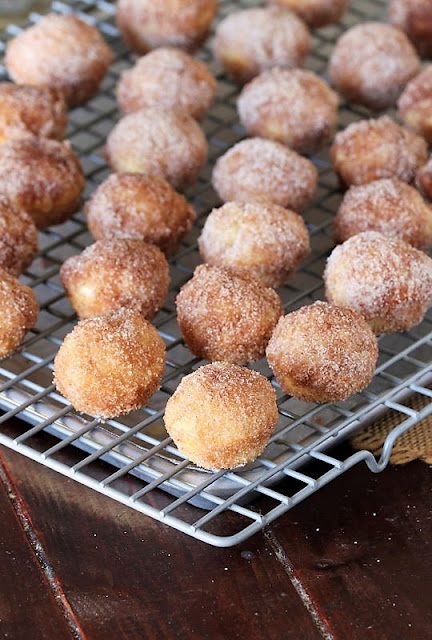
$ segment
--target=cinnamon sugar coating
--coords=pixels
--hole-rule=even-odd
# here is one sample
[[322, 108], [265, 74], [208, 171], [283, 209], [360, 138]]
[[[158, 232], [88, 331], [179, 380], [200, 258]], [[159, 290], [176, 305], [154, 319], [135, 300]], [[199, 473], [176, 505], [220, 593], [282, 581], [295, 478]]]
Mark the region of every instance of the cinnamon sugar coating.
[[123, 172], [144, 173], [164, 178], [176, 189], [183, 190], [194, 183], [207, 158], [207, 143], [203, 131], [194, 119], [185, 112], [154, 107], [150, 107], [129, 114], [123, 117], [109, 134], [105, 150], [108, 161], [114, 171]]
[[121, 309], [115, 312], [101, 316], [80, 321], [66, 337], [54, 360], [54, 381], [58, 390], [78, 411], [106, 418], [111, 418], [127, 413], [146, 405], [153, 394], [159, 387], [166, 360], [165, 346], [156, 329], [137, 312], [130, 309]]
[[389, 7], [389, 19], [392, 24], [402, 29], [416, 48], [421, 56], [427, 58], [432, 58], [432, 0], [393, 0]]
[[271, 139], [284, 144], [301, 154], [314, 154], [334, 135], [338, 117], [338, 96], [326, 83], [313, 72], [300, 69], [282, 69], [276, 68], [261, 74], [244, 87], [238, 99], [238, 109], [240, 120], [249, 135]]
[[33, 290], [26, 286], [21, 284], [17, 278], [0, 268], [0, 357], [3, 357], [11, 353], [20, 346], [26, 334], [36, 323], [39, 310], [38, 304]]
[[302, 307], [280, 319], [267, 348], [267, 359], [282, 389], [293, 396], [308, 401], [320, 403], [341, 401], [367, 387], [373, 377], [378, 356], [378, 348], [377, 341], [370, 327], [361, 314], [352, 309], [338, 307], [319, 301], [311, 305]]
[[191, 227], [196, 217], [195, 209], [182, 195], [178, 193], [162, 178], [142, 174], [126, 173], [113, 173], [96, 189], [86, 206], [87, 221], [89, 229], [96, 240], [107, 238], [137, 238], [156, 245], [167, 254], [174, 253], [180, 240]]
[[116, 22], [127, 45], [136, 53], [143, 54], [152, 49], [165, 46], [175, 46], [192, 53], [204, 42], [208, 35], [211, 23], [216, 13], [218, 4], [217, 0], [118, 0], [116, 11]]
[[432, 300], [432, 260], [429, 256], [409, 245], [399, 238], [392, 238], [375, 231], [368, 231], [354, 236], [334, 249], [328, 260], [324, 275], [327, 299], [330, 303], [355, 309], [363, 315], [377, 334], [406, 330], [421, 322]]
[[282, 303], [273, 289], [266, 287], [256, 278], [246, 273], [236, 273], [229, 269], [201, 265], [196, 268], [192, 279], [183, 286], [176, 299], [177, 319], [184, 341], [194, 355], [212, 361], [221, 360], [241, 365], [260, 359], [264, 356], [266, 346], [273, 330], [283, 311]]
[[378, 22], [369, 22], [353, 26], [338, 39], [330, 59], [329, 74], [333, 84], [348, 101], [365, 106], [372, 110], [377, 111], [393, 106], [405, 86], [420, 70], [420, 61], [412, 45], [404, 33], [398, 28]]
[[61, 142], [44, 138], [35, 138], [29, 137], [9, 141], [0, 146], [0, 199], [7, 204], [18, 209], [24, 209], [32, 218], [39, 229], [62, 223], [80, 208], [81, 196], [85, 186], [85, 179], [79, 160], [67, 142]]
[[202, 367], [191, 374], [183, 378], [172, 397], [168, 401], [165, 412], [165, 427], [180, 451], [198, 466], [208, 469], [234, 468], [252, 461], [263, 451], [277, 423], [278, 415], [275, 392], [268, 380], [258, 372], [224, 362], [216, 362]]
[[69, 107], [73, 107], [91, 98], [97, 90], [113, 58], [112, 52], [97, 29], [76, 16], [51, 13], [45, 16], [37, 23], [26, 29], [8, 43], [5, 59], [6, 67], [13, 80], [19, 84], [38, 86], [45, 85], [61, 90]]
[[0, 201], [0, 268], [15, 276], [20, 275], [31, 263], [38, 249], [38, 239], [36, 227], [31, 217], [23, 210], [13, 208]]
[[310, 251], [309, 236], [304, 220], [296, 213], [271, 203], [261, 202], [252, 203], [238, 202], [230, 202], [217, 209], [213, 209], [207, 219], [198, 242], [199, 250], [204, 261], [213, 266], [227, 267], [237, 271], [249, 273], [256, 277], [266, 286], [277, 287], [285, 283]]
[[222, 201], [239, 200], [250, 201], [263, 199], [299, 212], [304, 208], [311, 197], [317, 186], [318, 174], [314, 164], [305, 158], [283, 145], [273, 141], [260, 138], [250, 138], [241, 141], [228, 150], [223, 156], [219, 157], [213, 170], [212, 181], [214, 187]]
[[334, 169], [345, 185], [356, 185], [363, 184], [384, 178], [398, 178], [406, 182], [413, 182], [417, 169], [425, 163], [427, 158], [427, 145], [423, 139], [405, 128], [397, 124], [386, 115], [376, 119], [363, 120], [352, 123], [344, 130], [338, 133], [331, 148], [331, 157]]
[[267, 0], [267, 4], [276, 5], [287, 8], [295, 13], [312, 29], [316, 29], [339, 21], [345, 13], [349, 0]]
[[123, 112], [128, 113], [151, 106], [184, 110], [197, 120], [201, 120], [213, 101], [217, 84], [216, 80], [204, 63], [175, 48], [158, 48], [139, 59], [134, 66], [122, 73], [116, 91], [118, 103]]
[[336, 242], [343, 242], [352, 236], [365, 231], [378, 231], [387, 235], [399, 237], [406, 242], [419, 249], [426, 250], [432, 246], [432, 207], [427, 204], [415, 188], [398, 179], [394, 178], [378, 180], [364, 185], [351, 187], [346, 193], [334, 220], [334, 234]]
[[401, 119], [412, 129], [425, 138], [429, 145], [432, 145], [432, 66], [429, 66], [408, 84], [398, 100], [398, 108]]
[[60, 277], [72, 305], [81, 319], [100, 315], [126, 307], [140, 312], [146, 319], [151, 319], [162, 305], [167, 295], [169, 283], [169, 271], [166, 259], [157, 246], [145, 243], [141, 240], [129, 238], [102, 239], [87, 248], [79, 255], [68, 258], [63, 264], [60, 271]]
[[291, 12], [279, 7], [257, 7], [231, 13], [218, 25], [213, 43], [214, 54], [229, 75], [240, 84], [244, 84], [260, 73], [275, 67], [290, 68], [302, 66], [305, 59], [309, 52], [311, 43], [309, 31], [301, 19]]
[[432, 200], [432, 157], [430, 157], [427, 163], [422, 166], [418, 171], [416, 177], [416, 182], [418, 186], [424, 194], [429, 200]]
[[52, 138], [60, 140], [64, 137], [67, 124], [67, 116], [66, 105], [62, 94], [58, 89], [47, 87], [33, 87], [13, 84], [9, 82], [0, 82], [0, 143], [16, 138], [29, 135]]

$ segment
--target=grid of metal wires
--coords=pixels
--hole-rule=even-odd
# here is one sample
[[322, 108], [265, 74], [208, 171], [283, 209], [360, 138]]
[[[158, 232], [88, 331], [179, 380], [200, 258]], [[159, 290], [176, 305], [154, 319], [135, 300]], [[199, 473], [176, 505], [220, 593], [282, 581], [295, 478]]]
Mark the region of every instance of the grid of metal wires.
[[[211, 168], [216, 158], [245, 135], [238, 122], [235, 105], [238, 89], [216, 67], [208, 47], [199, 54], [219, 79], [217, 98], [203, 125], [209, 142], [209, 161], [196, 185], [187, 194], [198, 210], [198, 221], [170, 263], [172, 284], [167, 302], [154, 320], [167, 346], [168, 362], [160, 391], [155, 394], [147, 407], [124, 418], [102, 422], [89, 416], [77, 415], [52, 384], [53, 359], [65, 335], [72, 329], [76, 319], [57, 276], [62, 262], [92, 242], [82, 212], [61, 226], [40, 233], [41, 252], [21, 279], [35, 289], [41, 308], [39, 321], [19, 351], [0, 362], [0, 406], [5, 412], [0, 418], [0, 442], [96, 490], [203, 541], [218, 546], [230, 546], [245, 539], [358, 462], [364, 459], [373, 472], [385, 468], [394, 442], [401, 433], [432, 412], [431, 392], [428, 387], [432, 374], [432, 314], [410, 332], [383, 337], [380, 342], [380, 357], [376, 376], [368, 389], [344, 402], [333, 405], [318, 405], [301, 402], [282, 393], [275, 382], [280, 413], [279, 425], [266, 451], [255, 463], [234, 471], [205, 472], [193, 466], [179, 453], [165, 432], [162, 420], [164, 405], [182, 377], [203, 364], [184, 347], [176, 321], [174, 299], [180, 287], [191, 275], [199, 259], [195, 243], [206, 215], [218, 202], [210, 184]], [[96, 97], [70, 113], [69, 139], [82, 161], [87, 178], [87, 197], [109, 174], [101, 152], [108, 133], [119, 117], [113, 92], [120, 73], [135, 60], [121, 40], [114, 22], [114, 4], [102, 1], [74, 0], [67, 3], [54, 2], [51, 10], [62, 13], [74, 12], [99, 28], [114, 50], [117, 57]], [[332, 246], [331, 221], [342, 196], [325, 151], [313, 159], [319, 169], [320, 179], [316, 197], [304, 214], [311, 234], [312, 253], [301, 269], [280, 292], [288, 311], [323, 297], [322, 270]], [[332, 455], [331, 447], [363, 424], [391, 409], [401, 421], [388, 436], [379, 461], [366, 451], [357, 452], [342, 460]], [[357, 22], [384, 17], [386, 2], [382, 0], [354, 2], [341, 24], [322, 29], [313, 36], [313, 49], [306, 66], [320, 74], [325, 74], [328, 57], [336, 38], [343, 30]], [[342, 105], [340, 127], [367, 115], [363, 110]], [[9, 27], [1, 38], [0, 48], [24, 27], [41, 19], [33, 13], [25, 25]], [[240, 2], [221, 1], [220, 18], [232, 10], [257, 4], [247, 0]], [[424, 399], [420, 410], [412, 410], [409, 399], [414, 392]], [[254, 367], [270, 378], [272, 374], [264, 360]], [[7, 74], [1, 66], [0, 77]], [[23, 420], [9, 420], [16, 415]]]

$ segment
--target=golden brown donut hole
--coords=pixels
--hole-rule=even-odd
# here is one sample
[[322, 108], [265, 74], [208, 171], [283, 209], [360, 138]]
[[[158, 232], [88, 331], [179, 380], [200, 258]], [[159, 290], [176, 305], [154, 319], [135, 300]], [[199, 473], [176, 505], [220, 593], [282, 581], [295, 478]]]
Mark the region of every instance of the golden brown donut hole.
[[96, 240], [107, 238], [137, 238], [156, 245], [167, 254], [173, 253], [184, 235], [191, 227], [196, 217], [195, 209], [182, 195], [178, 193], [162, 178], [142, 174], [126, 173], [113, 173], [96, 190], [86, 205], [88, 227]]
[[400, 28], [405, 32], [422, 57], [428, 58], [432, 57], [432, 0], [393, 0], [390, 5], [389, 10], [389, 19], [391, 23]]
[[212, 184], [222, 201], [239, 200], [250, 201], [263, 199], [296, 211], [301, 211], [313, 195], [317, 185], [318, 174], [314, 164], [310, 161], [283, 145], [273, 141], [260, 138], [249, 138], [236, 144], [217, 160], [212, 175]]
[[320, 78], [312, 72], [300, 69], [282, 69], [276, 68], [261, 74], [244, 87], [238, 100], [238, 109], [240, 120], [249, 135], [271, 139], [284, 144], [301, 154], [314, 154], [334, 135], [338, 117], [338, 95]]
[[176, 189], [184, 190], [195, 182], [207, 158], [207, 143], [203, 131], [194, 119], [183, 111], [151, 107], [128, 114], [121, 119], [109, 134], [105, 150], [108, 161], [114, 171], [151, 174], [164, 178]]
[[73, 107], [91, 98], [96, 92], [112, 61], [112, 52], [97, 29], [76, 16], [51, 13], [43, 17], [39, 21], [8, 42], [5, 59], [5, 65], [13, 80], [19, 84], [38, 86], [46, 85], [62, 92], [69, 107]]
[[130, 309], [121, 309], [115, 312], [81, 321], [65, 339], [56, 356], [54, 363], [54, 381], [60, 393], [79, 411], [106, 418], [112, 418], [140, 408], [146, 405], [152, 395], [159, 387], [164, 369], [166, 358], [164, 343], [154, 327], [138, 312]]
[[169, 268], [163, 253], [154, 245], [148, 244], [138, 239], [126, 238], [102, 239], [88, 247], [79, 255], [68, 258], [63, 264], [60, 271], [61, 280], [72, 306], [81, 319], [100, 315], [126, 307], [136, 310], [148, 319], [152, 318], [162, 305], [167, 295], [169, 283]]
[[295, 13], [312, 29], [316, 29], [339, 21], [343, 16], [348, 5], [349, 0], [266, 0], [269, 5], [276, 5], [287, 8]]
[[213, 101], [217, 84], [216, 80], [206, 65], [202, 62], [193, 58], [179, 49], [173, 48], [159, 48], [140, 58], [132, 68], [127, 70], [122, 73], [116, 90], [118, 103], [123, 112], [128, 113], [152, 106], [184, 110], [197, 120], [201, 120]]
[[427, 160], [427, 146], [424, 140], [407, 129], [397, 124], [387, 116], [383, 116], [377, 119], [363, 120], [351, 124], [344, 130], [338, 133], [331, 148], [331, 157], [334, 169], [345, 185], [356, 185], [363, 184], [384, 178], [398, 178], [408, 183], [413, 181], [417, 171]]
[[36, 227], [32, 219], [25, 211], [18, 209], [14, 209], [0, 201], [0, 268], [15, 276], [20, 275], [31, 263], [38, 249], [38, 239]]
[[377, 334], [406, 330], [421, 322], [432, 300], [432, 259], [424, 253], [409, 245], [399, 238], [393, 238], [374, 231], [369, 231], [355, 235], [334, 249], [328, 260], [324, 275], [327, 299], [330, 303], [355, 309], [363, 315]]
[[244, 84], [260, 73], [275, 67], [289, 68], [302, 66], [310, 48], [310, 35], [305, 23], [293, 13], [278, 7], [257, 7], [231, 13], [221, 21], [217, 28], [213, 45], [214, 54], [229, 75], [240, 84]]
[[16, 138], [29, 135], [52, 138], [60, 140], [64, 137], [67, 124], [67, 116], [66, 105], [62, 94], [58, 89], [47, 87], [33, 87], [13, 84], [9, 82], [0, 82], [0, 143]]
[[211, 212], [206, 221], [198, 242], [201, 255], [204, 261], [214, 266], [228, 267], [239, 272], [246, 272], [256, 277], [266, 286], [277, 287], [285, 283], [310, 251], [309, 236], [304, 220], [296, 213], [271, 203], [261, 202], [252, 203], [238, 202], [230, 202]]
[[263, 451], [276, 425], [278, 416], [275, 392], [268, 380], [258, 372], [226, 362], [216, 362], [202, 367], [193, 373], [183, 378], [172, 397], [168, 401], [165, 412], [165, 427], [180, 451], [198, 466], [208, 469], [234, 468], [252, 461]]
[[258, 279], [246, 273], [236, 273], [229, 269], [201, 265], [196, 268], [192, 279], [183, 286], [176, 299], [177, 319], [184, 341], [194, 355], [212, 361], [221, 360], [241, 365], [260, 359], [264, 356], [266, 346], [273, 330], [283, 311], [282, 303], [273, 289], [264, 286]]
[[393, 106], [405, 86], [420, 70], [420, 61], [413, 47], [404, 33], [398, 28], [378, 22], [369, 22], [355, 26], [344, 32], [337, 42], [330, 59], [329, 68], [329, 75], [335, 87], [348, 101], [365, 106], [372, 110], [377, 111]]
[[217, 0], [117, 0], [116, 21], [123, 37], [129, 47], [137, 53], [144, 54], [151, 49], [166, 46], [175, 46], [190, 52], [194, 51], [204, 42], [208, 35], [211, 23], [217, 11]]
[[81, 204], [81, 196], [85, 186], [85, 179], [79, 160], [67, 142], [61, 142], [44, 138], [33, 138], [29, 137], [9, 141], [0, 146], [0, 199], [7, 204], [18, 209], [24, 209], [32, 218], [39, 229], [62, 223], [78, 210]]
[[21, 345], [27, 332], [35, 325], [38, 317], [39, 307], [33, 290], [19, 282], [17, 278], [0, 268], [0, 357], [3, 357], [11, 353]]
[[365, 231], [378, 231], [387, 235], [398, 237], [417, 248], [425, 250], [432, 246], [432, 207], [427, 204], [415, 188], [398, 179], [394, 178], [378, 180], [364, 185], [351, 187], [346, 193], [334, 220], [334, 234], [336, 242], [343, 242], [352, 236]]
[[352, 309], [338, 307], [319, 301], [311, 305], [302, 307], [280, 319], [267, 348], [267, 359], [282, 389], [291, 395], [302, 400], [320, 403], [341, 401], [365, 388], [370, 382], [374, 374], [378, 353], [377, 341], [370, 327], [361, 314]]
[[398, 108], [401, 119], [413, 130], [425, 138], [430, 146], [432, 143], [432, 66], [429, 66], [408, 84], [398, 100]]

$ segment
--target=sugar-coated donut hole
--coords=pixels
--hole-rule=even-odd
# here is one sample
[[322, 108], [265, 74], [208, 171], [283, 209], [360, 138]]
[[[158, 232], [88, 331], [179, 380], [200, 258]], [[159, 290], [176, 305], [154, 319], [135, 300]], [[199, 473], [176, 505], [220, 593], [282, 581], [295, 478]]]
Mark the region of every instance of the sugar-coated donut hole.
[[3, 357], [11, 353], [21, 345], [27, 332], [35, 325], [38, 317], [39, 309], [35, 294], [32, 289], [20, 283], [18, 279], [4, 270], [0, 268], [0, 357]]
[[348, 5], [349, 0], [267, 0], [268, 4], [284, 7], [294, 12], [312, 29], [316, 29], [339, 21], [343, 16]]
[[432, 58], [432, 0], [392, 0], [389, 7], [389, 19], [391, 23], [400, 28], [405, 32], [422, 57], [428, 58]]
[[425, 138], [429, 145], [432, 145], [432, 66], [428, 66], [424, 71], [419, 74], [412, 80], [408, 84], [399, 98], [397, 105], [400, 117], [411, 129]]
[[31, 217], [23, 210], [13, 208], [0, 201], [0, 268], [15, 276], [19, 275], [31, 264], [38, 249], [38, 239], [36, 227]]

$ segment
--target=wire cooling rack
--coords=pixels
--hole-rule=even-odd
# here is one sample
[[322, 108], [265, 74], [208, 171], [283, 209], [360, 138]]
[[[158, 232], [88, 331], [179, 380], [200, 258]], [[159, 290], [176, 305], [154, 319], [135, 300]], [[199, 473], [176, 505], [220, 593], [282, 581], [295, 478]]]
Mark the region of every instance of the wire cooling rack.
[[[53, 359], [64, 337], [77, 321], [58, 279], [60, 263], [92, 242], [82, 212], [61, 226], [40, 233], [41, 252], [21, 279], [35, 289], [41, 307], [40, 320], [19, 351], [0, 362], [0, 442], [49, 467], [173, 527], [215, 546], [231, 546], [245, 539], [334, 478], [363, 459], [374, 473], [386, 467], [395, 440], [405, 431], [432, 412], [432, 392], [427, 388], [432, 378], [432, 314], [410, 332], [388, 336], [380, 340], [380, 356], [376, 376], [368, 389], [341, 403], [330, 405], [306, 404], [282, 393], [275, 382], [280, 416], [278, 427], [263, 455], [253, 464], [235, 471], [206, 472], [195, 467], [179, 453], [164, 430], [162, 418], [165, 404], [182, 377], [203, 364], [184, 347], [176, 322], [174, 299], [199, 262], [196, 241], [208, 210], [219, 204], [210, 184], [211, 168], [216, 158], [245, 135], [237, 119], [235, 104], [238, 90], [217, 68], [207, 47], [199, 54], [219, 78], [217, 99], [203, 125], [209, 142], [209, 161], [189, 196], [199, 213], [196, 227], [189, 233], [170, 265], [172, 284], [167, 302], [154, 321], [167, 346], [168, 362], [160, 391], [155, 394], [147, 407], [124, 418], [102, 422], [90, 416], [78, 415], [52, 385]], [[134, 61], [115, 28], [113, 4], [104, 1], [76, 0], [53, 3], [52, 10], [61, 13], [75, 12], [100, 29], [117, 55], [97, 97], [71, 112], [68, 136], [80, 157], [87, 177], [87, 197], [109, 174], [101, 153], [108, 133], [119, 117], [113, 92], [120, 73]], [[304, 215], [311, 234], [312, 253], [299, 272], [279, 291], [288, 311], [323, 297], [322, 272], [332, 246], [331, 221], [342, 197], [326, 151], [314, 158], [320, 177], [315, 199]], [[337, 458], [331, 447], [367, 422], [391, 409], [400, 421], [387, 438], [378, 461], [367, 451], [359, 451], [342, 460]], [[306, 67], [325, 75], [328, 56], [339, 33], [356, 22], [384, 17], [386, 1], [354, 2], [342, 23], [319, 31], [313, 37], [313, 48]], [[344, 127], [354, 120], [367, 116], [366, 112], [342, 104], [340, 127]], [[24, 27], [41, 19], [39, 14], [32, 14], [25, 26], [10, 26], [1, 38], [1, 48]], [[221, 2], [219, 18], [240, 7], [253, 6], [256, 2], [225, 2]], [[254, 367], [271, 379], [271, 373], [264, 359]], [[420, 410], [412, 409], [409, 399], [415, 393], [421, 397]], [[7, 77], [4, 68], [0, 66], [0, 76]], [[9, 420], [16, 415], [24, 421]], [[124, 482], [131, 474], [134, 482]]]

